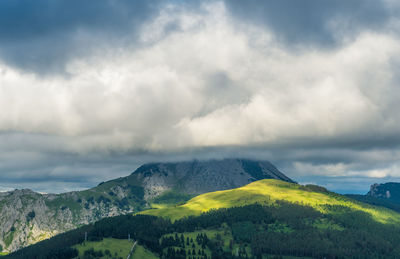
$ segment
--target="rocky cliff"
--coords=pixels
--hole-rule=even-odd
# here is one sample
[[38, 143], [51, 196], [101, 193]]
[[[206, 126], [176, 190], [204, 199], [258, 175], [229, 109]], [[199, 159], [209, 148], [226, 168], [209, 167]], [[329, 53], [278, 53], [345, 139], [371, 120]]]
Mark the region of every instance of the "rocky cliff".
[[[104, 217], [114, 216], [131, 212], [140, 206], [140, 200], [132, 197], [130, 191], [121, 187], [122, 188], [115, 188], [119, 191], [113, 197], [109, 194], [93, 189], [82, 192], [74, 192], [59, 194], [40, 194], [27, 189], [13, 191], [4, 193], [0, 193], [0, 244], [4, 251], [13, 251], [25, 246], [42, 240], [84, 224], [87, 224], [98, 220]], [[124, 200], [125, 196], [130, 198]]]
[[370, 191], [366, 195], [374, 197], [379, 198], [383, 198], [400, 203], [400, 183], [390, 182], [386, 183], [380, 184], [374, 184], [370, 187]]

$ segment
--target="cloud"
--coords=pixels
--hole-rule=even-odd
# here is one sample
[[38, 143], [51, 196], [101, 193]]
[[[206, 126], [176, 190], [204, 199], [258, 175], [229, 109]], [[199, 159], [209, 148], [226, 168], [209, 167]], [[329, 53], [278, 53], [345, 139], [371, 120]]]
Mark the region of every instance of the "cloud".
[[[239, 30], [228, 16], [222, 4], [205, 6], [206, 15], [193, 14], [187, 26], [188, 14], [170, 13], [166, 23], [172, 18], [181, 29], [160, 39], [146, 48], [117, 50], [101, 50], [102, 54], [75, 60], [66, 66], [70, 77], [57, 76], [45, 78], [31, 74], [22, 73], [5, 65], [0, 79], [2, 92], [1, 109], [9, 111], [1, 115], [0, 126], [2, 130], [27, 132], [69, 137], [68, 148], [74, 151], [90, 150], [98, 148], [124, 150], [132, 147], [154, 150], [161, 149], [227, 145], [255, 145], [259, 143], [277, 145], [305, 140], [354, 139], [363, 142], [367, 139], [394, 134], [398, 131], [398, 115], [395, 111], [400, 93], [393, 78], [397, 71], [393, 65], [400, 60], [400, 45], [396, 36], [366, 33], [337, 51], [316, 50], [295, 54], [287, 52], [271, 36], [271, 32], [263, 30]], [[145, 38], [148, 32], [143, 31], [141, 36]], [[171, 141], [171, 135], [180, 137]]]
[[322, 175], [330, 177], [361, 177], [382, 178], [393, 177], [400, 178], [400, 173], [398, 169], [398, 165], [396, 163], [388, 168], [386, 167], [382, 168], [368, 169], [363, 168], [358, 164], [346, 164], [342, 163], [330, 164], [315, 164], [300, 162], [294, 162], [293, 164], [295, 169], [298, 174], [311, 175]]
[[301, 46], [316, 45], [320, 47], [334, 47], [338, 44], [342, 43], [344, 39], [351, 39], [356, 36], [361, 32], [366, 30], [370, 31], [379, 30], [386, 25], [392, 16], [394, 4], [389, 1], [359, 0], [320, 1], [316, 0], [307, 0], [301, 1], [289, 0], [275, 1], [271, 0], [261, 1], [252, 0], [243, 2], [239, 0], [225, 0], [226, 5], [233, 14], [243, 22], [247, 22], [266, 27], [274, 32], [276, 38], [280, 41], [291, 46], [296, 45]]
[[[4, 2], [16, 15], [26, 16], [17, 28], [0, 27], [0, 111], [0, 179], [13, 185], [53, 181], [54, 185], [85, 186], [126, 174], [144, 162], [156, 160], [166, 161], [199, 158], [238, 156], [269, 159], [293, 178], [306, 181], [308, 176], [314, 177], [313, 181], [327, 185], [333, 176], [355, 182], [355, 177], [396, 178], [400, 123], [398, 100], [400, 96], [398, 69], [400, 62], [400, 42], [397, 32], [391, 29], [397, 20], [391, 16], [390, 2], [354, 1], [340, 1], [326, 5], [306, 0], [301, 12], [292, 8], [287, 0], [279, 3], [264, 1], [258, 10], [273, 14], [284, 8], [292, 16], [263, 15], [255, 10], [255, 2], [250, 1], [239, 8], [236, 1], [217, 2], [209, 1], [194, 5], [171, 1], [161, 5], [151, 2], [124, 2], [100, 1], [94, 13], [92, 5], [84, 6], [76, 13], [72, 12], [77, 2], [48, 2], [43, 16], [38, 17], [38, 7], [26, 5], [26, 10], [19, 5], [24, 2]], [[54, 11], [66, 9], [66, 14], [49, 23]], [[0, 25], [18, 19], [0, 16]], [[39, 190], [48, 192], [56, 190], [44, 185]], [[300, 49], [293, 48], [292, 43], [303, 45]]]
[[78, 56], [90, 55], [92, 48], [100, 44], [109, 47], [113, 45], [124, 46], [125, 42], [135, 40], [137, 31], [140, 26], [157, 14], [160, 3], [155, 1], [124, 1], [117, 1], [101, 0], [93, 2], [85, 2], [74, 0], [57, 0], [53, 1], [43, 0], [36, 1], [22, 0], [13, 1], [7, 0], [0, 2], [0, 57], [14, 67], [25, 70], [47, 75], [57, 72], [64, 72], [66, 63]]

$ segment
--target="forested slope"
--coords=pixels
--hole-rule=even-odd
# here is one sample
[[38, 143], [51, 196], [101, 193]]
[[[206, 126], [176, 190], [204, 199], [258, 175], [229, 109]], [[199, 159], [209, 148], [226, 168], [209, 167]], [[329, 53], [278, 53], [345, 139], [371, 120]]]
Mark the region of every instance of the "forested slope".
[[[318, 186], [303, 186], [275, 180], [262, 180], [234, 190], [209, 193], [195, 197], [183, 205], [160, 209], [149, 210], [144, 214], [155, 214], [163, 216], [139, 215], [128, 215], [108, 218], [87, 226], [63, 234], [11, 254], [6, 258], [73, 258], [77, 256], [76, 245], [83, 243], [85, 232], [92, 243], [106, 238], [126, 239], [129, 235], [151, 254], [163, 258], [237, 258], [274, 256], [279, 259], [283, 256], [294, 256], [308, 258], [355, 258], [396, 258], [400, 257], [400, 229], [399, 224], [400, 214], [388, 209], [368, 205], [328, 191]], [[172, 215], [175, 210], [179, 216]]]

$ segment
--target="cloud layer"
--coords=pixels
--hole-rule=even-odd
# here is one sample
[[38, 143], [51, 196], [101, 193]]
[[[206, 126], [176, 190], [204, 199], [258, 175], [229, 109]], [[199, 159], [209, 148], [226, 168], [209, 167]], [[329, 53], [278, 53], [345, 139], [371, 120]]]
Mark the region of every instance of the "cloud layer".
[[364, 191], [372, 181], [400, 178], [398, 169], [400, 120], [398, 101], [400, 97], [399, 81], [400, 48], [395, 1], [338, 1], [323, 6], [319, 1], [278, 1], [247, 1], [205, 1], [195, 5], [188, 2], [129, 2], [99, 1], [95, 6], [73, 1], [44, 2], [44, 11], [36, 5], [25, 5], [25, 1], [3, 1], [1, 10], [8, 10], [11, 15], [0, 16], [0, 114], [0, 180], [6, 188], [36, 184], [33, 188], [43, 191], [60, 191], [59, 183], [66, 190], [85, 187], [96, 182], [127, 174], [141, 163], [154, 160], [180, 160], [184, 159], [235, 156], [269, 159], [300, 182], [314, 182], [341, 191]]

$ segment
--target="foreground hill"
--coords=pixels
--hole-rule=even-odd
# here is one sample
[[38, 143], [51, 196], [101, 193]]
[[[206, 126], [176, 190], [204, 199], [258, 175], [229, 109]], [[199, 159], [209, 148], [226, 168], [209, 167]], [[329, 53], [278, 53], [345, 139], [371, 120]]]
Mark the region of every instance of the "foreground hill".
[[385, 208], [376, 207], [350, 199], [344, 196], [328, 191], [322, 187], [311, 185], [303, 186], [298, 184], [285, 182], [278, 180], [271, 180], [261, 180], [236, 189], [208, 193], [200, 195], [179, 206], [170, 206], [159, 209], [147, 210], [140, 213], [142, 214], [166, 217], [175, 220], [187, 216], [195, 216], [212, 209], [227, 208], [247, 205], [257, 203], [269, 206], [280, 200], [310, 206], [323, 213], [330, 213], [330, 206], [341, 206], [345, 208], [366, 213], [373, 219], [378, 222], [388, 224], [400, 224], [400, 214]]
[[[195, 197], [183, 204], [145, 211], [136, 215], [128, 215], [108, 218], [63, 234], [11, 254], [7, 258], [90, 258], [107, 258], [111, 250], [106, 248], [108, 242], [114, 247], [121, 246], [121, 253], [129, 248], [130, 244], [126, 240], [128, 236], [140, 244], [140, 258], [146, 258], [145, 254], [152, 258], [156, 257], [163, 258], [243, 258], [251, 257], [262, 258], [284, 258], [281, 256], [294, 256], [302, 258], [400, 258], [400, 214], [388, 209], [369, 205], [326, 190], [317, 186], [304, 186], [277, 180], [260, 180], [240, 188], [203, 194]], [[88, 242], [84, 242], [85, 232], [88, 237]]]
[[42, 240], [82, 225], [91, 223], [103, 218], [137, 212], [148, 208], [150, 204], [173, 204], [186, 201], [196, 195], [202, 193], [239, 187], [256, 180], [271, 178], [293, 182], [267, 161], [255, 161], [240, 159], [226, 159], [224, 160], [194, 161], [175, 163], [161, 163], [145, 164], [128, 176], [102, 183], [97, 186], [88, 190], [58, 194], [40, 194], [26, 189], [0, 193], [0, 251], [14, 251], [22, 247]]

